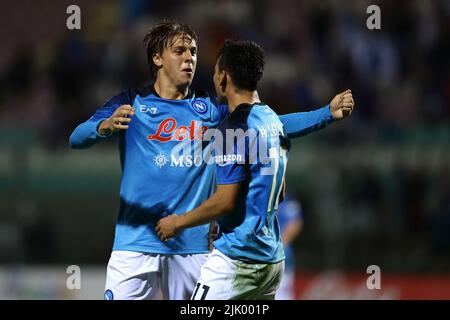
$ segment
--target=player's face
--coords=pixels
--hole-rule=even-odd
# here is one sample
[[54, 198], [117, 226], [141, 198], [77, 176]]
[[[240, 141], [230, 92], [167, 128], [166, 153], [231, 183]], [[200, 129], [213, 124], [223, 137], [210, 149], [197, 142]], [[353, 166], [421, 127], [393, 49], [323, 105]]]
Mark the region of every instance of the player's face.
[[178, 87], [189, 86], [193, 79], [195, 72], [197, 60], [197, 48], [196, 41], [187, 36], [177, 36], [169, 42], [169, 46], [164, 50], [162, 55], [160, 58], [160, 64], [162, 68], [160, 71], [160, 75], [168, 78], [171, 83]]
[[221, 100], [225, 99], [225, 91], [224, 82], [225, 72], [220, 72], [219, 70], [218, 61], [215, 65], [213, 80], [215, 87], [217, 97], [221, 99]]

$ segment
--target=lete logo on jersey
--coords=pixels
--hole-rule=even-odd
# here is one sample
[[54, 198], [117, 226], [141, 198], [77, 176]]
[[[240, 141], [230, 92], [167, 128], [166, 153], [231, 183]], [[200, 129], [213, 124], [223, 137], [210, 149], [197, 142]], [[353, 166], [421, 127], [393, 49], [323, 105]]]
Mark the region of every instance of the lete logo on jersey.
[[200, 126], [201, 122], [198, 122], [194, 120], [191, 121], [189, 126], [184, 126], [184, 125], [177, 127], [177, 121], [173, 118], [167, 118], [160, 123], [157, 130], [155, 134], [148, 135], [148, 140], [157, 140], [161, 142], [167, 142], [172, 140], [176, 141], [191, 140], [198, 140], [202, 141], [204, 135], [209, 128], [206, 126]]

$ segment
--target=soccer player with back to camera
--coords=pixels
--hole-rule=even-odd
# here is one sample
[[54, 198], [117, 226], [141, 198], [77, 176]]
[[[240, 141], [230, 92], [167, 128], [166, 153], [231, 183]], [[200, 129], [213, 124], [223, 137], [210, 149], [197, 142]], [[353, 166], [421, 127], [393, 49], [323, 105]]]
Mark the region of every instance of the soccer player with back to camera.
[[[257, 91], [257, 84], [262, 77], [265, 62], [262, 48], [251, 41], [227, 40], [220, 51], [213, 78], [218, 97], [226, 99], [230, 114], [219, 126], [219, 132], [215, 136], [215, 153], [217, 180], [217, 189], [209, 199], [196, 208], [180, 215], [174, 214], [159, 220], [156, 230], [162, 241], [170, 241], [170, 238], [191, 228], [214, 221], [219, 224], [219, 233], [213, 244], [215, 247], [202, 267], [200, 276], [192, 296], [192, 300], [274, 299], [283, 273], [285, 256], [278, 223], [275, 214], [283, 195], [288, 150], [290, 145], [290, 140], [280, 119], [270, 107], [260, 101]], [[351, 114], [354, 104], [351, 92], [347, 91], [342, 97], [342, 111]]]
[[[204, 202], [214, 191], [215, 166], [198, 157], [198, 148], [201, 152], [211, 150], [212, 143], [201, 138], [207, 131], [216, 128], [229, 112], [227, 106], [219, 104], [216, 98], [200, 92], [194, 92], [189, 88], [194, 76], [197, 62], [197, 36], [189, 26], [173, 22], [163, 22], [152, 27], [145, 37], [144, 42], [153, 83], [137, 89], [131, 89], [111, 98], [89, 119], [76, 128], [70, 138], [71, 148], [82, 149], [115, 135], [118, 139], [122, 176], [120, 191], [120, 205], [111, 257], [108, 263], [105, 290], [105, 299], [154, 299], [160, 287], [163, 299], [189, 299], [200, 274], [200, 268], [209, 253], [209, 225], [205, 224], [185, 230], [169, 241], [161, 242], [155, 231], [157, 220], [170, 214], [177, 214], [191, 210]], [[289, 137], [301, 136], [322, 128], [334, 121], [344, 117], [341, 93], [329, 105], [311, 112], [296, 113], [280, 116]], [[184, 150], [192, 145], [192, 153], [180, 155], [176, 150]]]

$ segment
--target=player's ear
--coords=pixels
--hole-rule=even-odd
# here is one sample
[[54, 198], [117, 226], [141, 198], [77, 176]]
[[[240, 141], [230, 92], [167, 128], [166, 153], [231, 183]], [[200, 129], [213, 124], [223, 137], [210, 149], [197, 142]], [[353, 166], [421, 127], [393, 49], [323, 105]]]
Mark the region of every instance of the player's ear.
[[228, 79], [228, 75], [223, 69], [220, 73], [219, 78], [220, 79], [219, 83], [223, 92], [225, 92], [227, 84]]
[[152, 58], [153, 62], [157, 67], [161, 67], [162, 65], [162, 59], [160, 55], [158, 54], [160, 53], [156, 53], [154, 54], [153, 54]]

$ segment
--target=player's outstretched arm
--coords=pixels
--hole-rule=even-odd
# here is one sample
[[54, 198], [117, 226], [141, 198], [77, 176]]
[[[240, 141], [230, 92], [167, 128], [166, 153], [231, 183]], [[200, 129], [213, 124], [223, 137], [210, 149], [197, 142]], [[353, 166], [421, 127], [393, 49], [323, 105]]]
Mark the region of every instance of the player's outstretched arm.
[[310, 112], [303, 112], [295, 113], [279, 116], [280, 120], [283, 124], [286, 132], [289, 137], [292, 138], [303, 136], [323, 128], [334, 121], [343, 119], [349, 116], [353, 110], [354, 102], [351, 90], [347, 90], [335, 96], [329, 105]]
[[190, 211], [180, 215], [173, 214], [158, 221], [156, 229], [157, 233], [161, 240], [165, 241], [174, 236], [183, 229], [202, 225], [216, 220], [220, 217], [228, 213], [233, 212], [240, 198], [241, 190], [241, 185], [239, 182], [234, 184], [229, 184], [217, 185], [217, 190], [212, 196], [198, 207]]

